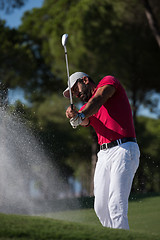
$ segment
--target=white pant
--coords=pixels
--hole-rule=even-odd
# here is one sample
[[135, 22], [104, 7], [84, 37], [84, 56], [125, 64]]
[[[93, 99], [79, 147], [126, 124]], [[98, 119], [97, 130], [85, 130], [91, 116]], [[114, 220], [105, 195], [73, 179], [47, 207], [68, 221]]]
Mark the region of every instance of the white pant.
[[106, 227], [124, 229], [129, 229], [127, 213], [128, 213], [128, 199], [130, 192], [134, 176], [139, 164], [140, 151], [137, 143], [128, 142], [121, 145], [108, 149], [104, 150], [100, 150], [98, 154], [98, 159], [95, 171], [94, 180], [94, 191], [95, 199], [94, 208], [97, 215], [102, 225]]

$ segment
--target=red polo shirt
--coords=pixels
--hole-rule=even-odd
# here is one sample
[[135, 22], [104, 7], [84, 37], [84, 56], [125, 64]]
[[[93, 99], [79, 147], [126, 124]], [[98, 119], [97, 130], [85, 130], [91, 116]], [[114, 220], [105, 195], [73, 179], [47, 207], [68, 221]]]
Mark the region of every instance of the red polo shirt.
[[[118, 80], [112, 76], [106, 76], [98, 84], [92, 97], [94, 96], [98, 88], [99, 88], [105, 85], [111, 85], [115, 87], [116, 91], [113, 96], [109, 99], [107, 101], [104, 105], [102, 105], [98, 112], [90, 117], [89, 116], [90, 124], [95, 130], [97, 134], [98, 138], [98, 142], [100, 145], [104, 143], [108, 143], [118, 139], [121, 139], [125, 137], [136, 137], [134, 127], [131, 108], [129, 103], [128, 98], [124, 89]], [[85, 107], [86, 103], [80, 110], [81, 110]]]

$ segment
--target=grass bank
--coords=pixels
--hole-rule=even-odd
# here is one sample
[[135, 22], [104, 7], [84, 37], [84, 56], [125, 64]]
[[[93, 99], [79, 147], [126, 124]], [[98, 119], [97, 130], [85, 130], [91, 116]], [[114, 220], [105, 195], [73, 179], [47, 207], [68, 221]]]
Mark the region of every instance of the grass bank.
[[151, 198], [141, 199], [137, 201], [129, 202], [129, 218], [131, 230], [129, 231], [113, 229], [104, 228], [100, 225], [98, 220], [94, 213], [93, 209], [67, 211], [48, 214], [47, 217], [12, 215], [0, 214], [0, 240], [7, 240], [12, 239], [17, 240], [19, 239], [26, 240], [32, 239], [41, 240], [101, 240], [160, 240], [160, 230], [159, 226], [160, 218], [160, 197], [153, 197]]
[[30, 240], [34, 239], [39, 240], [93, 240], [100, 240], [98, 239], [104, 240], [108, 239], [109, 240], [138, 240], [142, 239], [147, 240], [160, 240], [157, 236], [129, 231], [121, 230], [117, 230], [104, 228], [100, 226], [88, 225], [89, 224], [69, 222], [60, 220], [48, 219], [42, 217], [38, 217], [7, 215], [2, 214], [0, 217], [0, 239], [7, 240], [11, 239], [18, 240], [18, 239], [25, 240]]

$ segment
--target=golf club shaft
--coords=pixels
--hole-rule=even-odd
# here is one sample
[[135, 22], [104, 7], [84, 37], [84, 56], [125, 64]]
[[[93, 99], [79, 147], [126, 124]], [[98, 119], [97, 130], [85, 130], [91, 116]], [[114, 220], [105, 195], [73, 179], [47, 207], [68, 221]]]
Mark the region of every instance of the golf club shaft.
[[68, 82], [69, 91], [70, 99], [71, 108], [73, 111], [73, 102], [71, 88], [70, 81], [69, 72], [68, 59], [67, 54], [67, 50], [66, 46], [64, 46], [65, 54], [66, 66], [67, 70]]

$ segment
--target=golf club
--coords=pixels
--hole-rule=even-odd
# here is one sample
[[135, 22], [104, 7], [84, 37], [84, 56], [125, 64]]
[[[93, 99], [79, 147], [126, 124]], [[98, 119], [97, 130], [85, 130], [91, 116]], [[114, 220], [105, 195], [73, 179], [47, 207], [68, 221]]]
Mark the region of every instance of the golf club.
[[69, 91], [70, 99], [71, 108], [73, 111], [73, 102], [71, 90], [70, 80], [69, 71], [68, 62], [67, 51], [67, 47], [66, 46], [68, 38], [68, 34], [63, 34], [62, 39], [62, 45], [64, 48], [65, 54], [66, 66], [67, 70], [68, 82]]

